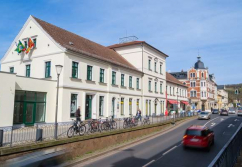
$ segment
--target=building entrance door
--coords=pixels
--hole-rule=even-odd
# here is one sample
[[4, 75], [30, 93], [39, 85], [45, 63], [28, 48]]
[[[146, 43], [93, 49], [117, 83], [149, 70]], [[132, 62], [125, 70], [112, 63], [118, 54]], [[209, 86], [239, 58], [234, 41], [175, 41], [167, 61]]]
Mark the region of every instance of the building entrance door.
[[24, 116], [24, 124], [27, 125], [32, 125], [36, 122], [34, 122], [35, 114], [34, 116], [35, 112], [35, 110], [36, 106], [35, 108], [36, 103], [32, 103], [29, 102], [25, 103]]
[[85, 119], [91, 119], [92, 115], [92, 95], [86, 95], [86, 106]]

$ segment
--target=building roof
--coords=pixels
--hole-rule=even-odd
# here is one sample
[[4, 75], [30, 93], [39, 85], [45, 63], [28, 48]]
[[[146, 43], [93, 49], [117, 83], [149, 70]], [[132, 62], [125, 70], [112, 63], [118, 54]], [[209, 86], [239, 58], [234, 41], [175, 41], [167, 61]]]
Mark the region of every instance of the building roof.
[[182, 71], [180, 72], [174, 72], [170, 73], [171, 75], [177, 79], [187, 79], [187, 71]]
[[198, 59], [194, 66], [195, 69], [205, 69], [204, 63], [199, 59], [202, 58], [198, 56]]
[[225, 89], [225, 85], [218, 85], [217, 88], [218, 90]]
[[167, 72], [166, 73], [166, 81], [169, 82], [176, 84], [180, 86], [187, 87], [186, 85], [185, 85], [177, 79]]
[[116, 52], [113, 50], [94, 42], [66, 30], [46, 22], [42, 20], [32, 16], [43, 29], [60, 45], [68, 51], [76, 52], [79, 53], [105, 61], [106, 61], [113, 64], [127, 68], [140, 72], [137, 68], [136, 68], [124, 58]]
[[169, 56], [158, 49], [156, 48], [144, 41], [131, 41], [133, 42], [128, 42], [119, 44], [115, 44], [110, 46], [108, 46], [108, 48], [112, 49], [128, 46], [138, 44], [145, 44], [154, 49], [162, 54], [163, 54], [167, 57], [169, 57]]

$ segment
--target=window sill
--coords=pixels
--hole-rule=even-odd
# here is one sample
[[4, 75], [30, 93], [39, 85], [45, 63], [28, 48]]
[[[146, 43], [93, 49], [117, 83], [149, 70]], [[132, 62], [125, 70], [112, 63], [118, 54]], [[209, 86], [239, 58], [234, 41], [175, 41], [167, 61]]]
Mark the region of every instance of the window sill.
[[158, 73], [156, 70], [155, 73]]
[[159, 93], [162, 94], [163, 96], [163, 93]]
[[137, 91], [141, 91], [142, 90], [138, 88]]
[[130, 90], [134, 90], [134, 88], [130, 87], [129, 88]]
[[78, 78], [76, 78], [70, 77], [71, 80], [80, 81], [82, 81], [82, 79]]
[[150, 93], [152, 93], [154, 92], [149, 90]]
[[155, 93], [158, 94], [157, 90]]
[[90, 80], [86, 80], [87, 83], [91, 83], [95, 84], [95, 81]]
[[128, 87], [124, 86], [121, 86], [121, 88], [126, 89]]
[[101, 85], [107, 86], [107, 83], [101, 82], [98, 83]]
[[49, 80], [47, 79], [52, 79], [52, 77], [50, 76], [48, 77], [43, 78], [45, 79]]
[[111, 84], [112, 87], [117, 87], [119, 86], [115, 84]]
[[150, 68], [149, 71], [152, 71]]

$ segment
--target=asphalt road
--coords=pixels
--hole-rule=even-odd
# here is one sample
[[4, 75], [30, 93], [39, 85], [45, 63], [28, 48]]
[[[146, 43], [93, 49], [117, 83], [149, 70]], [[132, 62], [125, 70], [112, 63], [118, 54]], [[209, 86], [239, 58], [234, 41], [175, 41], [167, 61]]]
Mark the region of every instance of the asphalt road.
[[[207, 167], [210, 163], [238, 128], [242, 121], [242, 117], [238, 117], [235, 115], [226, 116], [212, 115], [211, 120], [195, 120], [188, 122], [177, 128], [169, 132], [147, 141], [129, 148], [110, 155], [101, 157], [77, 165], [75, 166], [102, 167], [157, 167]], [[209, 152], [199, 149], [188, 149], [184, 150], [181, 141], [183, 136], [186, 128], [191, 125], [206, 125], [214, 131], [215, 135], [215, 143]]]

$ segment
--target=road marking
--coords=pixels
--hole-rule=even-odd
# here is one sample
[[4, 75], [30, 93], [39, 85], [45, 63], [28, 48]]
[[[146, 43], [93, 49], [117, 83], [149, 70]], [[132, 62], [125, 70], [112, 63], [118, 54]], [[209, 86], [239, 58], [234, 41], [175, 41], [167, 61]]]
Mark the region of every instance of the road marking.
[[233, 126], [235, 125], [231, 124], [227, 127], [230, 128], [232, 126]]
[[165, 155], [177, 147], [178, 146], [174, 146], [174, 147], [170, 149], [161, 155]]
[[236, 119], [233, 121], [237, 122], [235, 121], [240, 121]]
[[153, 160], [143, 166], [141, 167], [146, 167], [155, 161], [156, 160]]
[[221, 122], [222, 121], [225, 119], [221, 118]]
[[217, 117], [213, 119], [204, 124], [205, 127], [209, 122], [210, 122], [220, 117]]
[[211, 123], [211, 127], [212, 126], [216, 125], [216, 123]]

